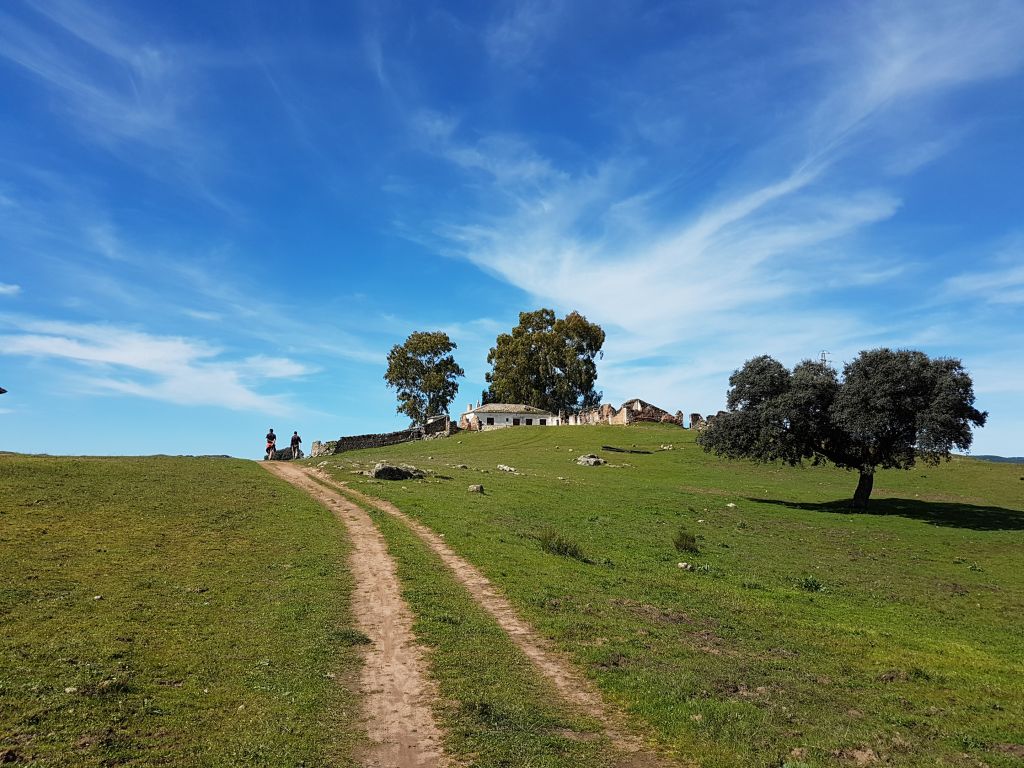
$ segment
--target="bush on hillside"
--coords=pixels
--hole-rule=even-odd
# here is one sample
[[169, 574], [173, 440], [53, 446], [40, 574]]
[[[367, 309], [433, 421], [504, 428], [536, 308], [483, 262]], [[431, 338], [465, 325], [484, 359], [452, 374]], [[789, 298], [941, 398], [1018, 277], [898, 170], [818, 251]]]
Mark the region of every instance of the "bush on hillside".
[[575, 542], [564, 537], [552, 529], [545, 529], [537, 537], [541, 547], [545, 552], [586, 562], [588, 562], [580, 546]]
[[684, 528], [680, 528], [673, 537], [673, 544], [678, 552], [699, 553], [696, 537]]

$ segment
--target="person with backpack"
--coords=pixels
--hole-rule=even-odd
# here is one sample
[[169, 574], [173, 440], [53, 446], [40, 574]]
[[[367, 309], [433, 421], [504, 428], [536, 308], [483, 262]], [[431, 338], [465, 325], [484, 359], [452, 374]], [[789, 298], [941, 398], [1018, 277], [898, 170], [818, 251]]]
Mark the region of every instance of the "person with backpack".
[[292, 459], [298, 459], [300, 451], [301, 438], [296, 431], [294, 431], [290, 443]]

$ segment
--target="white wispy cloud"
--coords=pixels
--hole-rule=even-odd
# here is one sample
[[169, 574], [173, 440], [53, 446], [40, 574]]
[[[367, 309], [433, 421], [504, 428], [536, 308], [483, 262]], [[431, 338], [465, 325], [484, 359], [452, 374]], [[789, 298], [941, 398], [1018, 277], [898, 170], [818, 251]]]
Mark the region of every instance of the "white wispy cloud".
[[[975, 268], [949, 278], [945, 281], [943, 297], [947, 299], [960, 299], [979, 300], [985, 304], [998, 305], [1024, 305], [1024, 232], [1014, 232], [1002, 238], [990, 251], [986, 258], [977, 260]], [[982, 262], [987, 266], [978, 268]]]
[[992, 304], [1024, 304], [1024, 263], [1003, 269], [960, 275], [950, 279], [946, 283], [948, 294], [962, 297], [973, 297]]
[[0, 296], [13, 296], [19, 294], [22, 290], [20, 284], [0, 283]]
[[129, 139], [157, 146], [179, 145], [182, 141], [180, 115], [184, 94], [177, 79], [177, 62], [162, 49], [141, 44], [131, 44], [117, 32], [114, 22], [81, 3], [61, 3], [48, 6], [45, 15], [52, 24], [85, 45], [62, 44], [56, 36], [42, 32], [39, 25], [26, 24], [7, 13], [0, 14], [5, 32], [0, 38], [0, 54], [63, 94], [65, 107], [96, 140]]
[[224, 166], [225, 147], [220, 144], [216, 133], [202, 124], [202, 86], [211, 67], [224, 65], [222, 60], [195, 47], [182, 46], [161, 38], [160, 30], [132, 28], [120, 17], [79, 0], [58, 0], [19, 15], [0, 7], [0, 58], [44, 86], [69, 129], [162, 182], [179, 185], [198, 198], [228, 214], [238, 215], [237, 207], [213, 190], [212, 180]]
[[852, 6], [843, 28], [845, 36], [834, 51], [841, 73], [831, 96], [822, 103], [816, 113], [820, 134], [837, 139], [844, 138], [882, 111], [917, 98], [936, 95], [975, 81], [1005, 76], [1017, 70], [1024, 61], [1024, 10], [1017, 0], [996, 0], [987, 4], [983, 13], [971, 0], [953, 0], [942, 4], [911, 2], [895, 6], [890, 3], [863, 3]]
[[[1024, 9], [1016, 2], [996, 2], [981, 14], [972, 3], [956, 2], [937, 8], [925, 3], [857, 5], [849, 19], [820, 29], [822, 50], [815, 57], [817, 100], [808, 102], [755, 151], [770, 157], [778, 147], [802, 146], [801, 152], [783, 151], [773, 164], [758, 156], [757, 173], [733, 177], [699, 202], [673, 207], [672, 189], [655, 156], [631, 159], [627, 148], [609, 150], [583, 167], [557, 164], [521, 137], [474, 135], [457, 120], [420, 121], [418, 135], [431, 137], [433, 152], [465, 171], [485, 175], [483, 214], [451, 217], [433, 230], [442, 251], [470, 261], [531, 295], [537, 302], [580, 311], [617, 331], [600, 371], [607, 392], [631, 396], [642, 371], [644, 384], [713, 396], [704, 386], [714, 380], [718, 403], [724, 395], [724, 377], [748, 356], [768, 351], [795, 362], [825, 345], [839, 353], [877, 343], [899, 344], [913, 325], [889, 318], [883, 325], [855, 307], [841, 313], [829, 306], [830, 292], [892, 281], [912, 266], [900, 254], [865, 253], [856, 240], [861, 233], [898, 215], [902, 204], [900, 192], [876, 186], [910, 173], [956, 146], [963, 126], [930, 127], [931, 143], [915, 141], [941, 98], [968, 84], [1012, 74], [1024, 63]], [[901, 163], [856, 154], [881, 130]], [[997, 275], [976, 275], [959, 283], [962, 290], [983, 289], [999, 278], [1015, 286], [1018, 273], [1005, 270]], [[710, 349], [697, 367], [679, 362], [689, 349]], [[685, 104], [664, 118], [685, 122]], [[525, 5], [519, 29], [530, 29], [531, 17]], [[856, 177], [845, 173], [851, 162], [859, 166]], [[497, 38], [510, 44], [517, 37], [510, 32]], [[1016, 301], [1015, 287], [1001, 296]], [[873, 169], [875, 186], [863, 180]]]
[[534, 63], [539, 52], [552, 40], [559, 30], [559, 24], [562, 13], [562, 3], [558, 2], [534, 0], [515, 0], [507, 13], [501, 16], [485, 33], [485, 46], [492, 60], [500, 66], [508, 68], [527, 67]]
[[0, 336], [0, 354], [57, 360], [80, 365], [83, 373], [75, 379], [80, 388], [102, 392], [125, 394], [190, 406], [204, 405], [272, 414], [283, 414], [294, 410], [286, 396], [261, 394], [256, 389], [268, 379], [296, 379], [312, 371], [310, 367], [290, 359], [254, 356], [239, 360], [226, 359], [222, 350], [197, 339], [155, 335], [115, 325], [87, 324], [6, 318], [6, 324], [14, 327], [14, 332]]

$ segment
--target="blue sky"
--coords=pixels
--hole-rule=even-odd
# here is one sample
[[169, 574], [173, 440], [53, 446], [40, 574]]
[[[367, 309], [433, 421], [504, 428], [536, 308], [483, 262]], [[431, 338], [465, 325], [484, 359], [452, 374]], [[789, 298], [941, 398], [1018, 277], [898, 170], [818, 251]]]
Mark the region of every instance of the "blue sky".
[[597, 384], [611, 403], [639, 396], [671, 410], [712, 412], [723, 406], [729, 374], [753, 355], [769, 353], [790, 365], [826, 350], [837, 365], [874, 346], [913, 348], [963, 359], [991, 422], [974, 437], [976, 452], [1024, 455], [1024, 4], [1011, 2], [744, 2], [248, 3], [17, 2], [0, 3], [0, 364], [2, 449], [54, 453], [220, 453], [258, 457], [266, 427], [318, 439], [405, 426], [382, 379], [387, 351], [413, 330], [446, 330], [467, 373], [453, 411], [480, 397], [489, 346], [528, 309], [580, 310], [608, 332]]

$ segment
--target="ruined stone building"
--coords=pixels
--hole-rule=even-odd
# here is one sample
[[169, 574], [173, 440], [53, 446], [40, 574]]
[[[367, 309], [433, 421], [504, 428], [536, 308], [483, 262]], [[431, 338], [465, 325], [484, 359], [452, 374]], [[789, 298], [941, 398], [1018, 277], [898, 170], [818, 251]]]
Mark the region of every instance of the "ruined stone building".
[[675, 424], [679, 426], [684, 426], [684, 420], [682, 412], [670, 413], [659, 407], [637, 398], [625, 402], [617, 409], [609, 404], [603, 404], [598, 407], [567, 416], [564, 423], [573, 425], [596, 424], [626, 425], [641, 422]]

